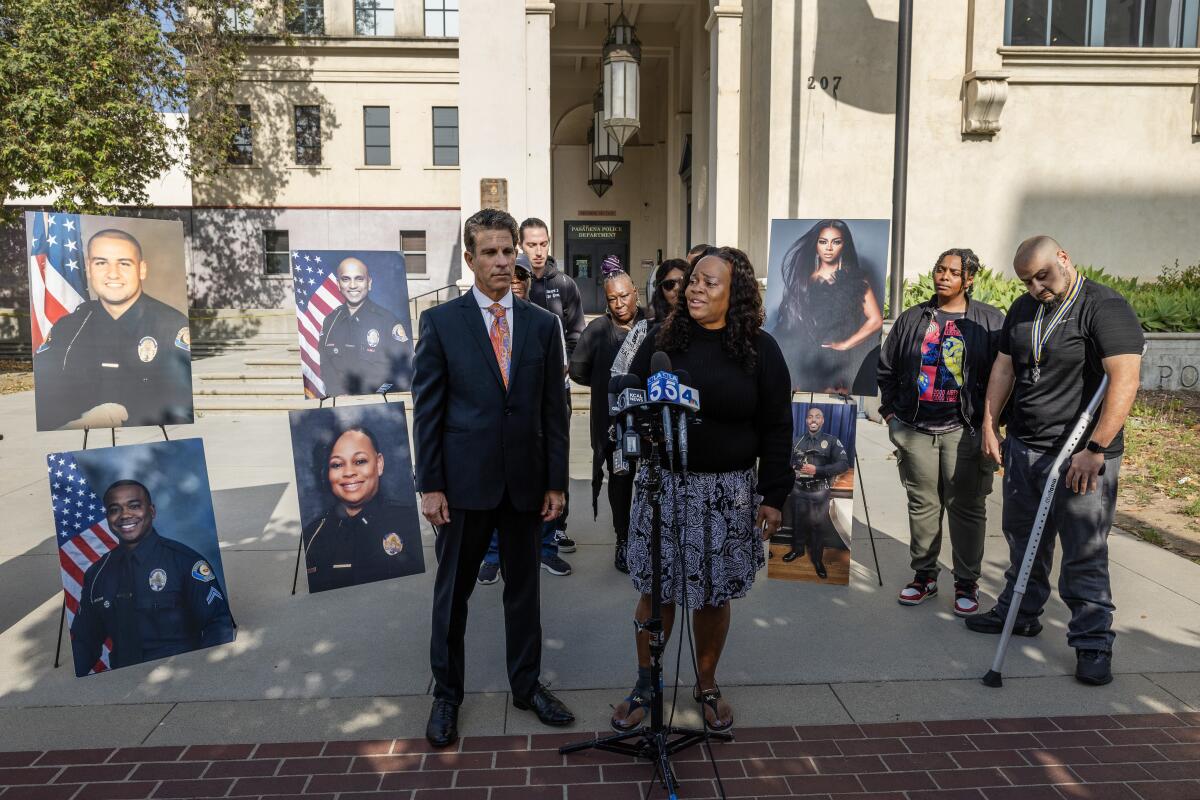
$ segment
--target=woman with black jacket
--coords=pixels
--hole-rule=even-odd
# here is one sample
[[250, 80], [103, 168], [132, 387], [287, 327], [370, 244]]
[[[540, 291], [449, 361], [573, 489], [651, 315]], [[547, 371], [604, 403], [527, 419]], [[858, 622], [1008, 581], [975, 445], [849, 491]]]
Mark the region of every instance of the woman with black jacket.
[[877, 376], [881, 397], [880, 412], [887, 424], [891, 440], [896, 447], [899, 473], [908, 495], [911, 565], [916, 577], [898, 594], [901, 605], [915, 605], [936, 594], [942, 513], [948, 516], [955, 577], [955, 615], [968, 616], [978, 611], [977, 587], [983, 554], [986, 519], [985, 503], [992, 486], [995, 465], [981, 456], [980, 432], [987, 381], [996, 354], [1004, 315], [996, 308], [969, 297], [980, 262], [971, 249], [950, 249], [940, 256], [933, 271], [936, 294], [929, 300], [906, 310], [896, 321], [882, 347]]

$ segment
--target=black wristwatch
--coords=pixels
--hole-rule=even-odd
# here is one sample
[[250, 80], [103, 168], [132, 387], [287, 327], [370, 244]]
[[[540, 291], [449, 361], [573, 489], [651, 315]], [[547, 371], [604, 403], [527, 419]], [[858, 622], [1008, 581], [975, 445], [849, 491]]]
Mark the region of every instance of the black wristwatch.
[[1085, 449], [1089, 452], [1094, 453], [1103, 453], [1105, 448], [1093, 440], [1089, 440], [1086, 445]]

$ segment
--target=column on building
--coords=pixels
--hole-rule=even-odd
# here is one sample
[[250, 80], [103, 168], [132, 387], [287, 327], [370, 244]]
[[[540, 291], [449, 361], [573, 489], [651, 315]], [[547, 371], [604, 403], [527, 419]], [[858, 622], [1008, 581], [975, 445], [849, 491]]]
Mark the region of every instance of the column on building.
[[710, 52], [709, 107], [708, 111], [709, 131], [708, 153], [709, 165], [709, 229], [712, 243], [719, 245], [739, 245], [741, 118], [741, 43], [742, 7], [740, 2], [719, 3], [713, 7], [705, 25], [709, 34]]

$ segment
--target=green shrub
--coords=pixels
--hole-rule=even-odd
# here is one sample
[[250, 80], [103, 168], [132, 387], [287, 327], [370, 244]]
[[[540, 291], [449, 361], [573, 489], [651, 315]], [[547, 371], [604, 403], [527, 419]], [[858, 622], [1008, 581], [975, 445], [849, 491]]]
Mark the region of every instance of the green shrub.
[[[1200, 264], [1183, 267], [1177, 262], [1172, 266], [1164, 267], [1155, 281], [1148, 282], [1109, 274], [1103, 268], [1083, 265], [1078, 267], [1086, 278], [1113, 288], [1127, 298], [1145, 330], [1153, 332], [1200, 332]], [[973, 297], [1007, 312], [1012, 303], [1026, 290], [1017, 278], [1004, 276], [983, 267], [976, 277]], [[929, 299], [934, 293], [932, 276], [927, 273], [914, 282], [904, 281], [904, 307], [908, 308]]]

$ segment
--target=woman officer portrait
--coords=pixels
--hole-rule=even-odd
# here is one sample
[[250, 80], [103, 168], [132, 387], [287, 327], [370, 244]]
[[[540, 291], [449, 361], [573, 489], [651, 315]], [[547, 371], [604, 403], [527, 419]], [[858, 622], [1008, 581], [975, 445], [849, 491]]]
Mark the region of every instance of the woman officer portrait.
[[370, 428], [360, 424], [339, 429], [323, 458], [315, 460], [316, 469], [321, 472], [320, 479], [332, 496], [332, 502], [324, 514], [307, 525], [302, 533], [309, 589], [312, 593], [420, 573], [425, 571], [418, 526], [410, 518], [415, 510], [389, 501], [380, 488], [386, 462], [377, 438]]

